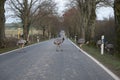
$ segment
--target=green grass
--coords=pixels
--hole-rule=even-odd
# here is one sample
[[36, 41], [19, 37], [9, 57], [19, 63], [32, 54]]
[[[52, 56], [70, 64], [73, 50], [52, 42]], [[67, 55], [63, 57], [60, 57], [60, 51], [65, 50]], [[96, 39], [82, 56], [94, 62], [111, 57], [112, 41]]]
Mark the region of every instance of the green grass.
[[[6, 52], [20, 48], [17, 46], [13, 47], [5, 48], [0, 48], [0, 54], [4, 53], [5, 52]], [[33, 42], [31, 43], [24, 46], [27, 46], [32, 45], [37, 43], [38, 42]], [[43, 39], [45, 40], [40, 40], [40, 42], [48, 40], [49, 39]]]
[[3, 52], [7, 52], [18, 48], [19, 47], [12, 47], [10, 48], [6, 48], [0, 49], [0, 54], [5, 53]]
[[[15, 46], [13, 47], [1, 48], [0, 50], [0, 54], [4, 53], [5, 52], [6, 52], [20, 48], [17, 46]], [[25, 45], [25, 47], [36, 43], [37, 42], [32, 42], [32, 43]]]
[[104, 65], [107, 67], [113, 72], [120, 77], [120, 57], [119, 57], [116, 55], [111, 55], [107, 53], [103, 53], [105, 54], [103, 55], [100, 54], [100, 49], [97, 48], [93, 46], [89, 46], [85, 45], [82, 47], [82, 49], [91, 55], [99, 61]]
[[[0, 54], [1, 54], [5, 52], [6, 52], [20, 48], [17, 46], [13, 47], [5, 48], [0, 49]], [[34, 42], [26, 45], [25, 46], [25, 47], [36, 43]]]

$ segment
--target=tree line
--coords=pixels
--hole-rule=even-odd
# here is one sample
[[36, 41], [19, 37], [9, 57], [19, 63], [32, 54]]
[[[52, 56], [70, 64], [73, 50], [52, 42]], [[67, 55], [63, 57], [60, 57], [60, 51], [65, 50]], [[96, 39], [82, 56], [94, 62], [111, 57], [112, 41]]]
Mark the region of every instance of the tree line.
[[[120, 52], [120, 0], [71, 0], [70, 7], [68, 10], [66, 10], [63, 16], [64, 20], [64, 22], [63, 22], [67, 33], [68, 35], [69, 36], [73, 38], [76, 36], [79, 38], [82, 38], [86, 40], [84, 41], [89, 41], [90, 43], [94, 43], [98, 39], [98, 35], [97, 35], [100, 31], [101, 29], [101, 33], [98, 34], [100, 34], [99, 36], [99, 40], [101, 35], [106, 35], [104, 36], [108, 35], [106, 31], [112, 32], [109, 34], [110, 35], [114, 37], [111, 39], [109, 37], [107, 37], [108, 39], [107, 39], [109, 42], [109, 39], [112, 40], [115, 42], [111, 42], [115, 44], [115, 47], [118, 52]], [[96, 19], [96, 9], [100, 7], [112, 7], [114, 11], [114, 15], [115, 17], [114, 19], [110, 18], [110, 20], [98, 21]], [[111, 24], [113, 25], [108, 25]], [[105, 27], [108, 26], [110, 27]], [[108, 29], [110, 28], [111, 30]], [[112, 20], [112, 24], [111, 22]], [[100, 24], [101, 23], [103, 24]], [[108, 23], [110, 24], [107, 24]], [[107, 26], [104, 26], [105, 25]]]
[[[55, 1], [49, 0], [1, 0], [0, 3], [0, 47], [4, 46], [5, 32], [5, 14], [4, 16], [5, 10], [4, 8], [6, 1], [12, 11], [14, 11], [16, 17], [18, 17], [21, 21], [23, 25], [23, 31], [24, 39], [26, 39], [27, 40], [29, 32], [30, 27], [31, 25], [39, 29], [39, 28], [43, 30], [43, 36], [45, 35], [45, 31], [49, 32], [48, 33], [48, 36], [52, 35], [53, 37], [57, 35], [57, 31], [62, 28], [66, 30], [66, 32], [69, 37], [74, 37], [76, 34], [79, 38], [83, 38], [87, 41], [94, 42], [96, 34], [95, 32], [96, 28], [96, 8], [102, 6], [109, 6], [113, 7], [114, 11], [115, 21], [115, 39], [116, 49], [119, 53], [120, 51], [120, 0], [69, 0], [71, 1], [70, 6], [71, 7], [67, 10], [65, 12], [62, 19], [55, 14], [55, 7], [56, 3], [53, 2]], [[42, 27], [37, 27], [40, 26]]]
[[20, 19], [22, 25], [23, 31], [23, 38], [26, 40], [28, 40], [29, 35], [29, 31], [31, 27], [33, 27], [37, 29], [38, 30], [43, 30], [43, 36], [45, 35], [45, 31], [48, 31], [49, 35], [52, 33], [54, 36], [53, 29], [51, 29], [51, 27], [55, 27], [55, 24], [53, 24], [54, 21], [58, 22], [58, 17], [55, 15], [57, 15], [56, 10], [56, 3], [52, 0], [1, 0], [0, 3], [0, 25], [1, 23], [0, 28], [0, 48], [3, 47], [4, 47], [5, 43], [5, 16], [4, 12], [5, 14], [5, 8], [4, 10], [5, 4], [6, 4], [8, 8], [6, 9], [11, 11], [15, 14], [11, 16], [13, 16], [19, 19]]

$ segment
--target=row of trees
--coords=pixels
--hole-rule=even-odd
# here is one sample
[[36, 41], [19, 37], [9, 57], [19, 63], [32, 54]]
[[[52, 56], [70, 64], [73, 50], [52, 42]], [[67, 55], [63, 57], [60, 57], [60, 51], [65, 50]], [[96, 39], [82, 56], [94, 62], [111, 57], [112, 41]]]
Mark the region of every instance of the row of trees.
[[[101, 35], [103, 35], [104, 33], [105, 39], [104, 41], [108, 43], [115, 44], [115, 21], [113, 17], [111, 17], [108, 19], [105, 18], [105, 19], [101, 21], [102, 20], [97, 20], [95, 26], [95, 37], [94, 38], [96, 42], [100, 39], [101, 39]], [[112, 35], [112, 39], [111, 37]]]
[[[108, 6], [113, 7], [115, 14], [115, 25], [116, 23], [115, 27], [116, 26], [115, 30], [116, 34], [116, 47], [117, 51], [119, 51], [120, 53], [120, 0], [113, 0], [115, 1], [111, 0], [72, 0], [72, 4], [73, 4], [71, 8], [67, 10], [63, 16], [64, 20], [64, 24], [66, 27], [67, 25], [66, 30], [69, 34], [68, 35], [72, 37], [75, 37], [76, 34], [79, 38], [83, 38], [87, 41], [93, 42], [95, 39], [96, 19], [96, 9], [99, 7], [104, 6]], [[101, 34], [102, 35], [105, 33]]]
[[53, 12], [55, 4], [52, 0], [9, 0], [8, 3], [10, 6], [10, 10], [14, 11], [16, 17], [17, 17], [22, 21], [23, 27], [23, 34], [24, 34], [23, 36], [25, 40], [27, 40], [29, 32], [30, 26], [39, 21], [39, 23], [41, 23], [40, 21], [44, 19], [40, 19], [51, 14], [53, 14]]
[[12, 16], [19, 18], [21, 21], [23, 29], [23, 36], [26, 41], [28, 39], [29, 31], [31, 26], [35, 27], [37, 29], [42, 29], [43, 31], [43, 36], [45, 35], [45, 31], [47, 30], [49, 34], [47, 34], [50, 35], [50, 33], [54, 32], [56, 30], [52, 31], [54, 30], [49, 28], [55, 27], [55, 22], [53, 26], [53, 23], [55, 21], [57, 22], [58, 21], [58, 17], [56, 15], [56, 10], [55, 12], [56, 6], [55, 8], [56, 4], [53, 0], [1, 0], [0, 3], [0, 48], [3, 47], [4, 47], [5, 35], [5, 17], [4, 12], [5, 14], [5, 8], [4, 10], [5, 4], [6, 4], [9, 10], [15, 13]]
[[[74, 20], [77, 20], [77, 25], [78, 23], [77, 27], [79, 28], [79, 33], [82, 35], [79, 37], [86, 39], [88, 41], [92, 41], [94, 37], [95, 33], [94, 35], [95, 30], [94, 32], [95, 28], [96, 16], [96, 9], [98, 6], [99, 4], [99, 6], [104, 4], [105, 5], [110, 5], [111, 4], [110, 0], [91, 0], [93, 1], [89, 0], [73, 0], [72, 3], [74, 3], [71, 9], [72, 10], [69, 10], [67, 11], [66, 12], [64, 15], [68, 14], [68, 11], [70, 13], [70, 11], [72, 12], [71, 13], [73, 13], [73, 9], [74, 9], [74, 11], [77, 17], [74, 17]], [[72, 14], [72, 16], [73, 15], [75, 14]], [[110, 4], [107, 4], [108, 3]]]
[[[52, 34], [54, 37], [59, 29], [60, 28], [56, 28], [56, 26], [61, 28], [62, 20], [56, 15], [55, 14], [55, 6], [56, 4], [51, 0], [1, 0], [0, 3], [0, 23], [0, 47], [4, 46], [5, 33], [4, 30], [5, 20], [4, 11], [5, 13], [4, 5], [6, 1], [10, 6], [10, 10], [14, 11], [15, 15], [20, 19], [23, 25], [23, 29], [24, 39], [26, 39], [27, 40], [29, 32], [30, 27], [31, 25], [39, 29], [39, 26], [42, 26], [40, 27], [43, 31], [43, 35], [45, 35], [45, 31], [49, 32], [48, 33], [48, 36]], [[78, 35], [78, 37], [83, 38], [87, 41], [93, 42], [95, 36], [96, 12], [96, 8], [100, 6], [112, 6], [114, 10], [115, 14], [115, 20], [116, 28], [115, 26], [116, 38], [116, 49], [120, 52], [119, 47], [120, 49], [120, 0], [83, 0], [71, 0], [72, 2], [72, 8], [66, 11], [65, 12], [63, 17], [64, 19], [63, 23], [65, 27], [64, 28], [69, 36], [73, 37], [76, 35]]]

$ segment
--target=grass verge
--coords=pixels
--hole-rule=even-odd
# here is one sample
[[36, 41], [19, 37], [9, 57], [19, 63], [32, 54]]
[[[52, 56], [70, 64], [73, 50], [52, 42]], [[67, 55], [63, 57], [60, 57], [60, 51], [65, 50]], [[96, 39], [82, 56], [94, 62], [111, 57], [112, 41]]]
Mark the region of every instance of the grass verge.
[[6, 48], [0, 49], [0, 54], [2, 54], [2, 53], [10, 51], [18, 48], [19, 47], [9, 47], [11, 48]]
[[99, 61], [108, 68], [119, 77], [120, 77], [120, 58], [115, 54], [116, 55], [111, 55], [107, 53], [103, 53], [105, 54], [103, 55], [100, 54], [100, 49], [97, 48], [93, 46], [83, 45], [82, 49], [88, 53]]
[[[0, 54], [4, 53], [5, 52], [6, 52], [20, 48], [18, 46], [14, 46], [14, 47], [3, 48], [1, 49], [0, 47]], [[30, 43], [24, 46], [28, 46], [36, 43], [38, 42], [33, 42], [31, 43]], [[40, 40], [40, 42], [48, 40], [49, 39], [42, 39], [44, 40]]]
[[[15, 47], [9, 47], [0, 49], [0, 54], [2, 54], [2, 53], [6, 52], [20, 48], [17, 46], [13, 46]], [[36, 43], [34, 42], [26, 45], [25, 46], [25, 47]]]

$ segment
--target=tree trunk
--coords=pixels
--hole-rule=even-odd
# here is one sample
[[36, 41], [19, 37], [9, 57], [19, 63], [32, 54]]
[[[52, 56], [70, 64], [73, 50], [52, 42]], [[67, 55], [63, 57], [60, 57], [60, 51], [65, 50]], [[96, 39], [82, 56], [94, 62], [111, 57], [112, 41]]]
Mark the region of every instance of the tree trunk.
[[30, 19], [29, 21], [30, 17], [29, 19], [30, 15], [29, 17], [30, 12], [29, 14], [28, 4], [28, 0], [24, 0], [23, 5], [24, 3], [23, 14], [20, 14], [24, 17], [22, 18], [23, 24], [23, 35], [24, 39], [28, 41], [28, 37], [30, 25]]
[[95, 28], [96, 16], [96, 5], [95, 1], [93, 2], [92, 0], [92, 3], [90, 2], [91, 5], [88, 7], [92, 8], [90, 10], [90, 15], [88, 16], [90, 16], [88, 20], [89, 20], [89, 24], [88, 22], [90, 29], [90, 41], [93, 41], [94, 40], [95, 32]]
[[81, 38], [85, 39], [86, 35], [85, 37], [85, 29], [83, 27], [81, 30]]
[[4, 47], [4, 43], [5, 35], [5, 17], [4, 13], [5, 13], [4, 5], [6, 0], [0, 0], [0, 48], [3, 47]]
[[44, 25], [42, 25], [42, 33], [43, 39], [45, 37], [45, 33], [46, 29]]
[[115, 0], [114, 5], [114, 9], [115, 17], [116, 31], [116, 48], [119, 53], [120, 51], [120, 0]]
[[80, 32], [81, 30], [80, 34], [82, 35], [79, 37], [85, 39], [85, 35], [86, 23], [86, 13], [85, 15], [86, 4], [80, 1], [76, 1], [78, 2], [79, 15], [80, 15], [79, 19], [80, 17], [80, 21], [79, 21], [81, 25], [80, 26]]
[[27, 19], [24, 23], [23, 21], [23, 38], [28, 41], [28, 37], [29, 33], [30, 23], [28, 23]]
[[25, 13], [21, 15], [23, 15], [23, 20], [22, 18], [23, 24], [23, 36], [26, 41], [28, 41], [29, 30], [31, 22], [30, 24], [30, 18], [29, 13], [30, 15], [28, 5], [28, 0], [24, 0], [23, 4], [24, 4], [23, 12], [24, 11], [23, 13]]

